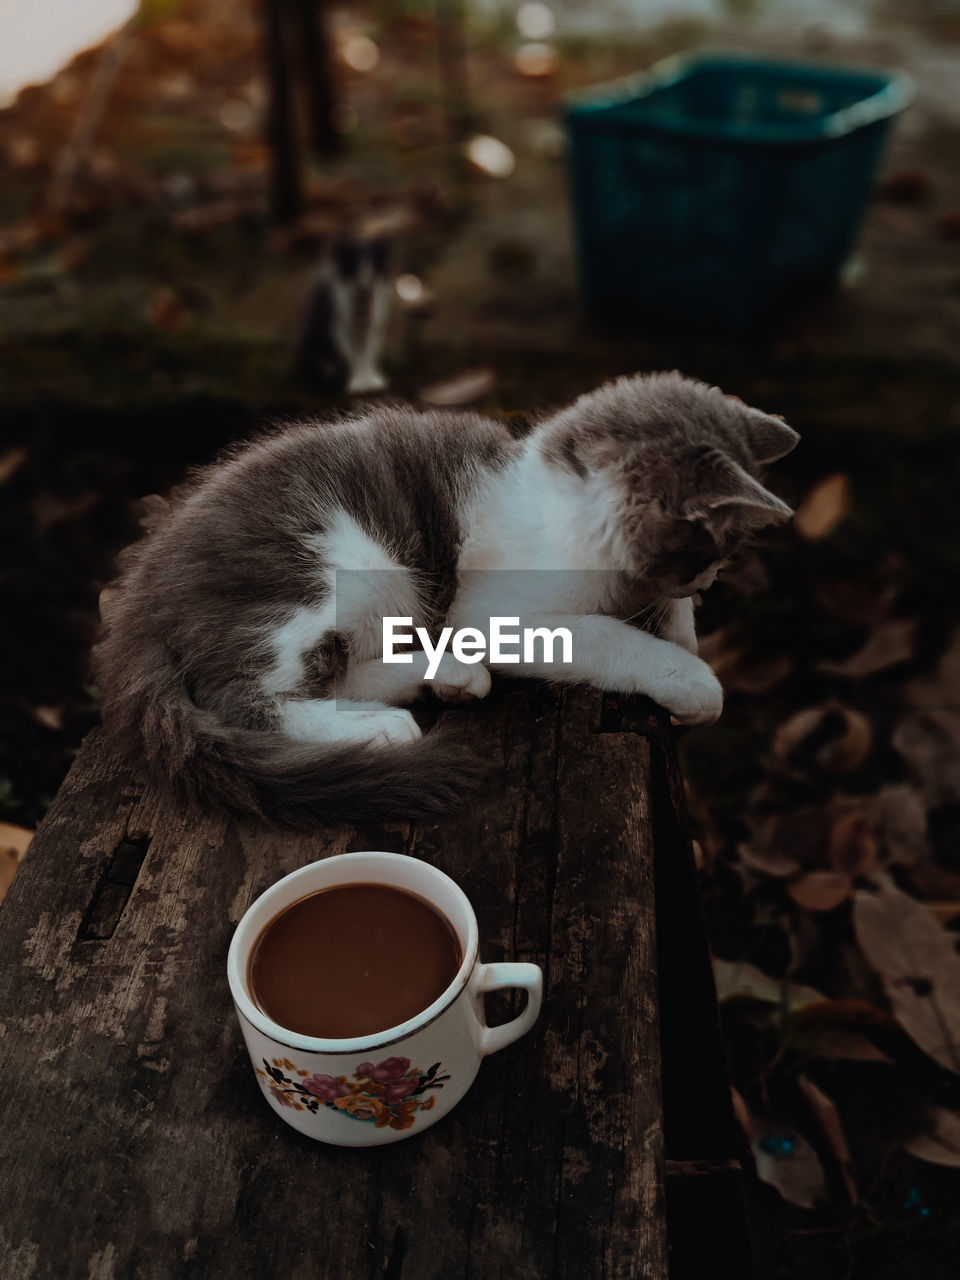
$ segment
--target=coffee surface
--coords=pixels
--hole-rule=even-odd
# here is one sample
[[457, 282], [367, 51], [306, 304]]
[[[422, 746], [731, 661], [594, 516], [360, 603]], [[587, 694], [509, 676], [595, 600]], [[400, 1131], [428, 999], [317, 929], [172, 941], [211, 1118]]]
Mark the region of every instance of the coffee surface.
[[452, 925], [438, 910], [419, 896], [389, 885], [362, 883], [336, 886], [307, 895], [275, 916], [264, 928], [251, 951], [247, 980], [256, 1004], [274, 1022], [294, 1032], [316, 1037], [342, 1039], [372, 1034], [392, 1028], [423, 1011], [451, 984], [462, 962], [461, 946]]

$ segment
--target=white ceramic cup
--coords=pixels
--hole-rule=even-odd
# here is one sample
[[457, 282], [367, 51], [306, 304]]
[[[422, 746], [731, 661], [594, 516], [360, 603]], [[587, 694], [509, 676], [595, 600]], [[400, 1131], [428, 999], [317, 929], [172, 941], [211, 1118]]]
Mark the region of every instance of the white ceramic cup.
[[[416, 858], [385, 852], [359, 852], [332, 856], [299, 869], [277, 882], [253, 903], [238, 924], [228, 953], [228, 979], [241, 1028], [259, 1084], [268, 1102], [282, 1119], [311, 1138], [342, 1146], [369, 1146], [393, 1142], [418, 1132], [443, 1117], [463, 1097], [478, 1072], [482, 1058], [512, 1043], [532, 1027], [540, 1010], [543, 972], [531, 963], [479, 963], [477, 919], [465, 894], [445, 873]], [[459, 939], [463, 960], [455, 977], [443, 993], [417, 1016], [379, 1033], [341, 1040], [316, 1038], [284, 1029], [264, 1014], [254, 1002], [247, 979], [250, 954], [263, 928], [280, 912], [303, 897], [328, 887], [365, 882], [389, 885], [415, 893], [432, 904], [450, 921]], [[527, 991], [527, 1005], [517, 1018], [492, 1028], [485, 1025], [484, 992], [516, 987]]]

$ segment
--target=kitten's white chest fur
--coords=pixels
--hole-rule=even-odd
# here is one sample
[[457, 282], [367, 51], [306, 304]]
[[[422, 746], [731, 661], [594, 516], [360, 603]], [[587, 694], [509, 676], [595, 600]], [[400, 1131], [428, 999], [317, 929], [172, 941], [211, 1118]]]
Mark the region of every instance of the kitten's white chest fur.
[[602, 480], [588, 486], [576, 485], [551, 473], [539, 454], [533, 441], [506, 471], [492, 475], [476, 494], [467, 514], [468, 533], [459, 558], [463, 584], [453, 611], [454, 618], [475, 612], [480, 605], [495, 611], [499, 594], [505, 607], [518, 605], [521, 594], [527, 608], [607, 612], [615, 607], [625, 584], [623, 558], [619, 558], [611, 499]]

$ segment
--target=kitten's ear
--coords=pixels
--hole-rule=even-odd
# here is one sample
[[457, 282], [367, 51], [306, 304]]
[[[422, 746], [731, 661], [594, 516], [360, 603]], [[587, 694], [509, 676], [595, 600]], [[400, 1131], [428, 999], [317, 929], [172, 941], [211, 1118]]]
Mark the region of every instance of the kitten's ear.
[[800, 438], [799, 434], [779, 417], [755, 411], [748, 418], [747, 429], [748, 441], [751, 452], [758, 463], [765, 464], [774, 462], [789, 453], [796, 445]]
[[684, 502], [683, 515], [689, 519], [702, 518], [716, 512], [728, 513], [736, 516], [742, 524], [757, 527], [789, 519], [793, 514], [792, 509], [719, 449], [710, 448], [696, 454], [696, 491]]

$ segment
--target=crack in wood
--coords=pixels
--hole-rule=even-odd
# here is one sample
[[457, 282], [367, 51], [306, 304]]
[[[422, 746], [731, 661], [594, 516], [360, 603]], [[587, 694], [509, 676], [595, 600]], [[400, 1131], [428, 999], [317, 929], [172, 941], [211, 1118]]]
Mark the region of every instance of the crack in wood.
[[397, 1226], [394, 1233], [393, 1243], [387, 1259], [385, 1274], [385, 1280], [400, 1280], [403, 1263], [406, 1251], [406, 1233], [403, 1227]]
[[665, 1164], [665, 1173], [668, 1178], [710, 1175], [720, 1173], [742, 1173], [742, 1162], [736, 1158], [724, 1159], [685, 1160], [678, 1160], [666, 1159]]
[[152, 838], [144, 836], [135, 838], [126, 837], [122, 839], [104, 865], [76, 937], [78, 942], [105, 941], [112, 937], [136, 884]]

